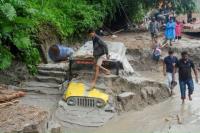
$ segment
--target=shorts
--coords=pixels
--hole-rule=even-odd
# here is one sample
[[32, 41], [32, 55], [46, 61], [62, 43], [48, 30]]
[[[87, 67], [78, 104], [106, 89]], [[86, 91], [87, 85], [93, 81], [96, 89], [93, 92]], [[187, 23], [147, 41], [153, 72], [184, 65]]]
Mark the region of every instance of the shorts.
[[181, 99], [185, 99], [186, 95], [185, 97], [186, 89], [186, 84], [188, 88], [188, 95], [189, 95], [193, 94], [194, 88], [193, 80], [191, 79], [187, 80], [179, 80], [180, 88], [181, 95]]
[[166, 74], [166, 78], [167, 82], [166, 80], [167, 86], [169, 89], [172, 89], [171, 83], [172, 81], [172, 75], [174, 74], [167, 72]]
[[172, 76], [173, 78], [173, 74], [169, 72], [167, 72], [166, 75], [166, 81], [167, 87], [171, 90], [175, 89], [174, 88], [177, 84], [177, 83], [175, 80], [174, 82]]
[[106, 56], [106, 54], [103, 55], [96, 59], [96, 62], [97, 66], [101, 66], [104, 60], [105, 61], [107, 59]]

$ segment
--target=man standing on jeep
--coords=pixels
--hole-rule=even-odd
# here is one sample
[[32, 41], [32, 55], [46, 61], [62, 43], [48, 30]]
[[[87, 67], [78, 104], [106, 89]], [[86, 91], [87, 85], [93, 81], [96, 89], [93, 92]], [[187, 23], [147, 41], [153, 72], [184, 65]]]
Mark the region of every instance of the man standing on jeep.
[[95, 74], [91, 84], [91, 88], [90, 88], [91, 90], [94, 86], [95, 87], [96, 82], [99, 75], [99, 69], [102, 69], [105, 74], [109, 75], [110, 73], [110, 71], [102, 66], [103, 61], [109, 59], [108, 48], [104, 41], [101, 40], [99, 36], [97, 36], [94, 30], [89, 30], [89, 34], [91, 38], [92, 36], [93, 46], [93, 54], [95, 61]]

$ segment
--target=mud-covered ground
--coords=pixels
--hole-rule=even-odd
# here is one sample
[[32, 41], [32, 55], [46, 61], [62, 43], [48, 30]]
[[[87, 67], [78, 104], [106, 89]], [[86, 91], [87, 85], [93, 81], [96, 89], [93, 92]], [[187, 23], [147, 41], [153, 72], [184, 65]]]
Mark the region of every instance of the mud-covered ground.
[[[75, 132], [79, 133], [83, 132], [92, 133], [103, 133], [101, 132], [110, 133], [131, 133], [129, 132], [137, 133], [141, 132], [150, 133], [186, 133], [198, 133], [200, 130], [199, 123], [200, 125], [200, 113], [199, 115], [200, 107], [199, 103], [200, 89], [200, 85], [199, 85], [195, 83], [195, 92], [193, 96], [193, 101], [189, 101], [187, 97], [186, 102], [185, 104], [181, 104], [181, 102], [179, 90], [179, 86], [178, 85], [175, 89], [175, 95], [171, 97], [167, 100], [151, 106], [148, 106], [142, 110], [137, 111], [133, 110], [125, 113], [121, 113], [103, 126], [102, 127], [94, 128], [78, 128], [71, 130], [70, 129], [70, 133]], [[155, 74], [155, 72], [143, 71], [138, 73], [148, 78], [163, 82], [165, 81], [165, 77], [160, 73]]]
[[[117, 115], [110, 120], [98, 127], [78, 126], [71, 123], [67, 123], [68, 119], [75, 120], [61, 114], [59, 116], [63, 121], [61, 122], [57, 121], [62, 128], [62, 131], [71, 133], [76, 132], [99, 133], [103, 132], [107, 133], [138, 132], [163, 133], [167, 132], [171, 133], [182, 132], [195, 132], [200, 131], [199, 126], [199, 113], [200, 107], [198, 103], [200, 93], [198, 85], [194, 84], [196, 88], [193, 100], [192, 102], [187, 101], [185, 105], [181, 105], [178, 86], [176, 89], [176, 96], [170, 97], [165, 85], [165, 78], [162, 74], [162, 61], [158, 64], [151, 60], [151, 39], [149, 33], [119, 33], [115, 39], [110, 36], [104, 37], [105, 40], [123, 42], [127, 48], [127, 58], [134, 69], [136, 73], [133, 77], [117, 78], [99, 78], [105, 86], [111, 88], [111, 92], [107, 92], [114, 96], [124, 92], [134, 92], [135, 96], [127, 101], [127, 104], [123, 105], [117, 102], [118, 106]], [[28, 84], [32, 83], [35, 86], [21, 86], [23, 87], [27, 87], [27, 96], [23, 98], [19, 103], [22, 104], [37, 106], [43, 109], [49, 113], [49, 120], [53, 120], [53, 115], [59, 105], [58, 103], [62, 97], [63, 92], [53, 85], [35, 82], [29, 81]], [[200, 56], [194, 56], [200, 52], [200, 42], [196, 39], [183, 37], [183, 40], [173, 46], [178, 55], [183, 50], [188, 48], [192, 55], [198, 65]], [[87, 119], [87, 123], [92, 121], [88, 120], [88, 114], [85, 110], [84, 115], [76, 114], [73, 117]], [[100, 116], [105, 114], [100, 112], [98, 118], [104, 118]], [[166, 54], [166, 50], [163, 50], [163, 58]], [[97, 119], [104, 123], [105, 120]], [[88, 112], [94, 113], [94, 109]], [[78, 121], [82, 123], [86, 121]]]
[[[200, 85], [195, 82], [195, 89], [193, 97], [193, 101], [189, 101], [188, 98], [185, 104], [181, 104], [180, 94], [179, 89], [179, 85], [176, 86], [175, 91], [175, 95], [169, 98], [165, 101], [151, 106], [148, 106], [142, 110], [137, 111], [133, 110], [125, 113], [120, 113], [120, 115], [114, 118], [103, 126], [96, 128], [80, 128], [69, 130], [69, 132], [76, 132], [99, 133], [103, 132], [108, 133], [125, 133], [136, 132], [159, 133], [178, 133], [176, 132], [187, 133], [191, 132], [194, 133], [198, 133], [200, 130], [199, 126], [200, 122], [200, 117], [199, 113], [200, 109], [199, 103], [200, 89]], [[165, 78], [162, 73], [162, 62], [156, 65], [154, 61], [153, 63], [150, 56], [151, 55], [150, 48], [151, 50], [150, 37], [148, 33], [119, 33], [117, 38], [106, 37], [106, 40], [119, 41], [124, 42], [128, 49], [128, 52], [127, 52], [129, 60], [133, 67], [140, 76], [145, 77], [159, 82], [166, 83]], [[173, 49], [176, 51], [175, 55], [180, 57], [180, 51], [187, 50], [197, 66], [198, 67], [200, 60], [200, 55], [199, 57], [200, 49], [199, 50], [200, 44], [198, 36], [192, 37], [184, 34], [182, 41], [174, 43]], [[167, 49], [163, 49], [162, 58], [167, 55]], [[139, 42], [136, 38], [140, 38]]]

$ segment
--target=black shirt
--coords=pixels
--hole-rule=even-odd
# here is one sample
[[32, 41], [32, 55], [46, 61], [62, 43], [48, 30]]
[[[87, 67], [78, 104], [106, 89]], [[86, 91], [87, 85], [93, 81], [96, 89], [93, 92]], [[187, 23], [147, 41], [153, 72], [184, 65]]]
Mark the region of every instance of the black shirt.
[[179, 80], [188, 80], [192, 79], [191, 68], [194, 69], [195, 67], [195, 66], [192, 60], [188, 59], [187, 61], [186, 59], [186, 63], [183, 59], [180, 59], [177, 64], [177, 66], [179, 69]]
[[177, 64], [178, 60], [177, 57], [173, 56], [168, 56], [164, 58], [164, 62], [166, 65], [166, 72], [171, 73], [173, 73], [173, 64]]
[[102, 41], [96, 34], [93, 38], [93, 56], [96, 58], [98, 58], [103, 55], [106, 54], [108, 55], [108, 50], [107, 46], [104, 41]]

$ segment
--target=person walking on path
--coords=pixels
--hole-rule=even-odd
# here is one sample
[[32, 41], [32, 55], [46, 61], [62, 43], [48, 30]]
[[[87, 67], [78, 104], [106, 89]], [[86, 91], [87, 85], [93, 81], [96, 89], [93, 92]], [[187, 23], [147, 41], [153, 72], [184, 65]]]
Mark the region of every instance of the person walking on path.
[[103, 61], [109, 59], [108, 48], [104, 41], [101, 40], [99, 36], [97, 36], [94, 30], [89, 30], [89, 34], [92, 38], [93, 44], [93, 54], [95, 61], [95, 73], [94, 77], [92, 81], [90, 90], [94, 87], [95, 87], [97, 79], [99, 75], [99, 69], [102, 69], [105, 74], [109, 75], [110, 73], [110, 71], [102, 66]]
[[175, 25], [176, 27], [175, 23], [171, 17], [169, 21], [166, 25], [165, 32], [165, 40], [164, 44], [168, 43], [168, 40], [170, 45], [171, 47], [172, 45], [172, 40], [176, 39], [175, 38]]
[[[173, 82], [173, 70], [178, 61], [177, 57], [175, 56], [174, 55], [173, 49], [172, 51], [171, 48], [168, 52], [168, 56], [165, 57], [163, 63], [163, 75], [166, 76], [166, 82], [169, 89], [170, 91], [170, 93], [172, 96], [174, 92], [173, 91], [174, 86], [172, 80]], [[174, 83], [176, 83], [175, 81]], [[175, 77], [174, 78], [175, 80]]]
[[175, 32], [176, 36], [176, 39], [179, 40], [181, 39], [182, 29], [183, 26], [181, 22], [177, 21], [176, 22], [176, 26], [175, 30], [176, 34]]
[[149, 25], [149, 31], [151, 34], [152, 42], [152, 46], [156, 40], [157, 37], [159, 33], [159, 24], [156, 20], [155, 17], [153, 17]]
[[[173, 78], [176, 71], [176, 68], [178, 68], [179, 78], [180, 89], [182, 102], [183, 103], [185, 102], [186, 94], [186, 85], [188, 88], [188, 95], [190, 102], [192, 99], [191, 95], [193, 94], [194, 89], [194, 85], [192, 77], [192, 73], [191, 70], [195, 71], [194, 72], [196, 82], [198, 83], [198, 74], [194, 64], [192, 60], [188, 58], [188, 54], [187, 51], [183, 51], [181, 54], [182, 57], [181, 58], [178, 62], [176, 66], [175, 68], [174, 66], [173, 76]], [[173, 79], [174, 81], [174, 78]]]

